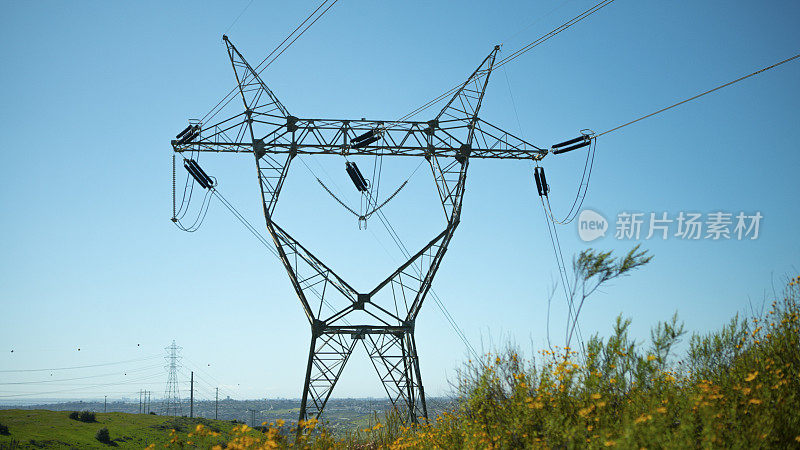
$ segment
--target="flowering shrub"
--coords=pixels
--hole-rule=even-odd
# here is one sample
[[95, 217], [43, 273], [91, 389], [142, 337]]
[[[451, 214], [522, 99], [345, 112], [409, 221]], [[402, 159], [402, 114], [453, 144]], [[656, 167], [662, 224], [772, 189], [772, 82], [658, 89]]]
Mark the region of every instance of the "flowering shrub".
[[366, 428], [336, 438], [312, 419], [289, 431], [282, 421], [268, 425], [265, 433], [256, 433], [244, 424], [235, 428], [236, 435], [225, 447], [208, 445], [206, 432], [200, 424], [187, 442], [174, 438], [172, 445], [236, 449], [297, 447], [304, 448], [576, 448], [686, 448], [709, 447], [738, 448], [800, 448], [800, 345], [800, 276], [789, 281], [780, 299], [773, 301], [767, 314], [743, 320], [735, 316], [724, 329], [704, 335], [692, 335], [685, 358], [674, 360], [673, 348], [685, 334], [676, 316], [653, 327], [648, 345], [636, 343], [628, 335], [630, 320], [617, 318], [610, 338], [591, 337], [580, 350], [565, 347], [542, 351], [534, 359], [526, 360], [512, 347], [477, 361], [469, 361], [457, 375], [457, 406], [427, 423], [406, 427], [395, 414]]

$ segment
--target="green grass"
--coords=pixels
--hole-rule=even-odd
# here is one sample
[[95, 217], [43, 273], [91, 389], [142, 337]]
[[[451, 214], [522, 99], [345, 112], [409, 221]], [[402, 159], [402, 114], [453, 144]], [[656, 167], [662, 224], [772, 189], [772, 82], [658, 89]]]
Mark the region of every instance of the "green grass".
[[[171, 440], [170, 432], [174, 428], [180, 441], [185, 442], [192, 439], [188, 436], [198, 424], [203, 424], [206, 428], [220, 432], [219, 436], [209, 437], [205, 443], [226, 442], [231, 439], [234, 423], [197, 418], [193, 419], [140, 414], [113, 413], [96, 413], [96, 423], [85, 423], [67, 418], [70, 411], [26, 410], [0, 410], [0, 423], [8, 427], [10, 435], [0, 435], [0, 448], [8, 448], [14, 441], [22, 448], [132, 448], [143, 449], [152, 443], [161, 448]], [[94, 438], [97, 432], [102, 427], [108, 427], [112, 441], [111, 445], [102, 444]]]

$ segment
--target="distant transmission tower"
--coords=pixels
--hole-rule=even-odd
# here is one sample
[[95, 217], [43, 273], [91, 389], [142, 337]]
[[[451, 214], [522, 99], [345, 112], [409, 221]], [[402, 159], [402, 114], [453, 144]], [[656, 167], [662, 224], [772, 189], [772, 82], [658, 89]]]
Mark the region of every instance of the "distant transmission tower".
[[180, 354], [182, 347], [176, 345], [176, 342], [173, 340], [172, 344], [164, 349], [169, 353], [165, 358], [168, 364], [165, 368], [169, 369], [164, 399], [163, 414], [176, 416], [181, 415], [181, 402], [177, 374], [178, 369], [181, 357]]

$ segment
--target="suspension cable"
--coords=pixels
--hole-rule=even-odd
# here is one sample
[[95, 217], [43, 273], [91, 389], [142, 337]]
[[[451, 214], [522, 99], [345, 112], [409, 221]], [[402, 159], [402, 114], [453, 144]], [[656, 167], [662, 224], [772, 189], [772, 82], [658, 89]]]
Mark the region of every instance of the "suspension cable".
[[[603, 0], [588, 9], [530, 43], [512, 53], [494, 64], [493, 70], [502, 66], [534, 48], [590, 16], [601, 9], [610, 4], [616, 0]], [[397, 122], [407, 120], [453, 94], [463, 85], [459, 84], [429, 101], [397, 120]]]
[[[574, 303], [573, 299], [574, 289], [570, 284], [559, 239], [557, 230], [554, 223], [551, 225], [551, 220], [547, 212], [544, 196], [540, 198], [546, 221], [551, 242], [559, 271], [561, 282], [568, 308], [567, 321], [565, 332], [565, 346], [569, 346], [570, 327], [573, 322], [574, 308]], [[578, 329], [579, 340], [583, 342], [579, 324]]]
[[610, 129], [599, 134], [594, 137], [595, 139], [623, 128], [645, 119], [664, 112], [668, 110], [694, 100], [711, 93], [734, 84], [741, 81], [769, 70], [796, 59], [800, 57], [800, 53], [771, 65], [726, 83], [713, 88], [661, 109]]
[[[218, 188], [214, 187], [211, 190], [213, 193], [221, 202], [245, 227], [250, 233], [276, 257], [280, 259], [280, 256], [278, 252], [269, 242], [264, 236], [260, 234], [254, 226], [219, 192]], [[334, 313], [338, 312], [312, 285], [307, 288], [324, 304]], [[345, 323], [349, 325], [349, 322], [344, 318]]]
[[[301, 28], [330, 0], [325, 0], [310, 14], [277, 46], [258, 64], [254, 70], [259, 74], [261, 73], [287, 49], [321, 17], [339, 0], [334, 0], [321, 14], [299, 34], [277, 55], [265, 67], [261, 67], [276, 52]], [[231, 89], [201, 120], [202, 123], [215, 117], [228, 103], [234, 99], [238, 86]]]
[[573, 203], [563, 219], [559, 220], [555, 218], [550, 204], [549, 197], [547, 197], [546, 206], [546, 211], [553, 223], [560, 225], [566, 225], [572, 222], [577, 216], [582, 206], [588, 191], [589, 183], [591, 177], [596, 151], [596, 139], [593, 139], [591, 148], [587, 155], [580, 183]]
[[[358, 213], [352, 208], [345, 204], [343, 200], [336, 196], [328, 186], [315, 175], [316, 180], [329, 195], [348, 211], [360, 219], [365, 220], [372, 216], [376, 212], [382, 208], [392, 200], [408, 183], [424, 162], [423, 160], [418, 165], [406, 179], [399, 186], [392, 194], [385, 199], [382, 203], [378, 204], [377, 195], [373, 196], [372, 192], [367, 193], [367, 202], [368, 208], [373, 205], [373, 208], [367, 212]], [[310, 170], [306, 163], [301, 158], [301, 162]], [[375, 185], [374, 181], [371, 186]]]

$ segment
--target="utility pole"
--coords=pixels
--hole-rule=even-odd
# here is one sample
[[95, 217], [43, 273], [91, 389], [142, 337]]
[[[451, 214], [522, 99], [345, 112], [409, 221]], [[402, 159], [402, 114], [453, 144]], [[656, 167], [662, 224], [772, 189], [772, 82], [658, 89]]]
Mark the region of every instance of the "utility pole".
[[138, 413], [141, 414], [142, 412], [142, 400], [143, 394], [141, 389], [140, 388], [139, 395], [139, 404]]
[[194, 382], [193, 371], [191, 372], [190, 387], [190, 418], [194, 418], [193, 411], [193, 391], [194, 393], [193, 386]]
[[107, 412], [107, 397], [108, 396], [104, 395], [104, 413]]
[[219, 398], [218, 391], [218, 387], [216, 388], [215, 401], [215, 420], [218, 420], [218, 406]]
[[255, 427], [256, 425], [255, 420], [255, 416], [256, 410], [254, 409], [248, 409], [248, 410], [251, 414], [251, 427]]

